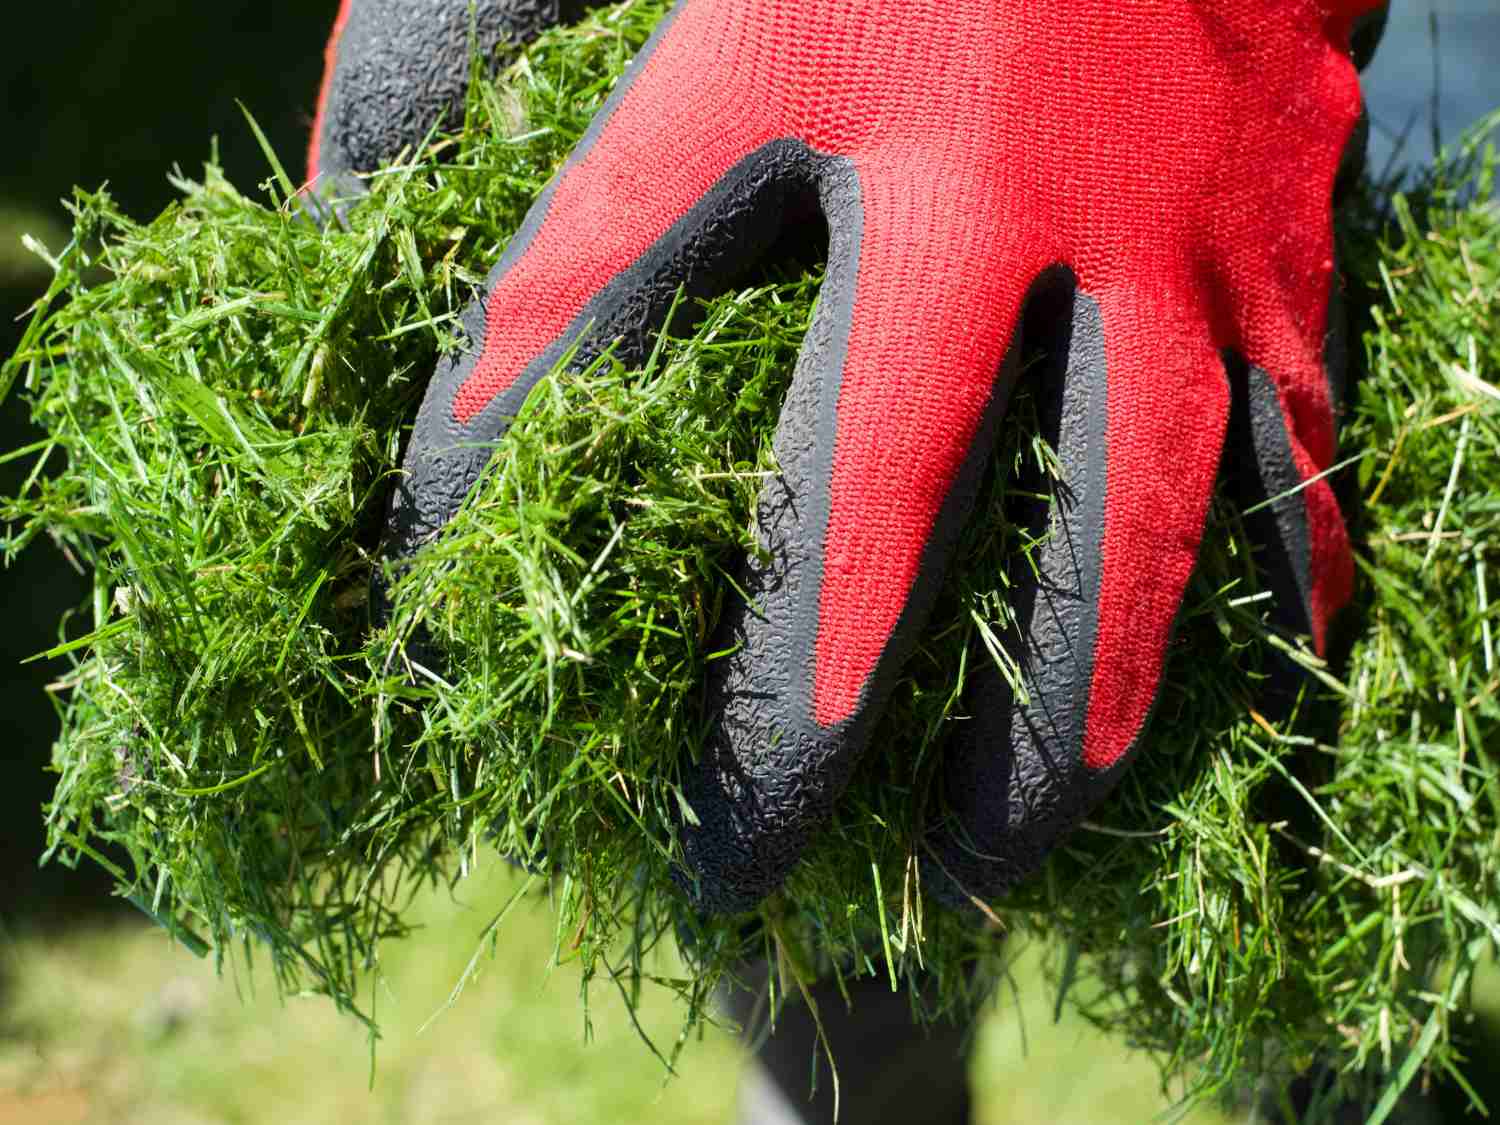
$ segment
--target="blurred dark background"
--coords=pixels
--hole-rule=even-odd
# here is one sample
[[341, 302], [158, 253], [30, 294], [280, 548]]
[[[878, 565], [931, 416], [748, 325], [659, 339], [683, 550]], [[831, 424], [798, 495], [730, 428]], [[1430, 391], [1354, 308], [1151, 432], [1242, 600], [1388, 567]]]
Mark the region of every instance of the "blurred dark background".
[[[0, 355], [9, 355], [21, 331], [18, 318], [47, 282], [45, 264], [20, 247], [25, 232], [56, 249], [67, 239], [68, 219], [62, 203], [76, 184], [93, 187], [105, 182], [126, 212], [148, 219], [173, 198], [166, 174], [175, 164], [194, 175], [217, 137], [220, 160], [232, 181], [248, 191], [267, 175], [266, 165], [237, 105], [242, 102], [254, 115], [289, 169], [299, 169], [322, 65], [321, 52], [338, 0], [223, 0], [211, 5], [152, 0], [123, 4], [90, 0], [11, 1], [4, 27], [12, 45], [0, 66], [5, 158], [0, 164]], [[0, 923], [47, 924], [85, 905], [101, 908], [111, 901], [99, 873], [36, 868], [43, 841], [40, 809], [52, 785], [45, 768], [56, 729], [55, 711], [44, 688], [59, 666], [19, 661], [56, 641], [61, 614], [84, 598], [88, 583], [46, 544], [38, 544], [0, 577], [6, 627], [0, 634], [0, 666], [6, 679], [4, 718], [7, 749], [0, 758]], [[1397, 0], [1384, 42], [1365, 78], [1373, 125], [1372, 166], [1429, 159], [1435, 123], [1446, 140], [1500, 100], [1500, 0]], [[8, 450], [33, 439], [22, 398], [13, 397], [0, 414], [0, 446]], [[0, 488], [16, 488], [26, 466], [0, 465]]]

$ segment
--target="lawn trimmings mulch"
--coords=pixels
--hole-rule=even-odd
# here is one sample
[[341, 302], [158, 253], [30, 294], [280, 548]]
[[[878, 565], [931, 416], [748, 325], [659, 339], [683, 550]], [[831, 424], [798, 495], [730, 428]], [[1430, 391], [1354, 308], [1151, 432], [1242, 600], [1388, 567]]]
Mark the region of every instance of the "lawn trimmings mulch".
[[[639, 1], [549, 35], [471, 100], [463, 128], [370, 181], [371, 195], [326, 233], [303, 220], [282, 176], [245, 195], [209, 165], [154, 222], [131, 221], [100, 191], [75, 196], [76, 232], [3, 380], [21, 382], [47, 437], [19, 455], [37, 466], [25, 490], [3, 504], [14, 550], [45, 534], [94, 575], [94, 598], [71, 625], [50, 825], [53, 860], [106, 862], [130, 898], [186, 943], [230, 957], [241, 940], [268, 949], [284, 989], [321, 991], [358, 1013], [381, 942], [406, 933], [403, 906], [423, 883], [453, 883], [498, 851], [525, 864], [557, 913], [558, 957], [633, 994], [650, 982], [681, 993], [687, 1034], [722, 973], [746, 954], [771, 956], [786, 994], [816, 971], [886, 976], [929, 1013], [967, 1010], [988, 992], [1015, 945], [922, 899], [912, 851], [947, 730], [962, 719], [963, 674], [1006, 620], [1005, 560], [1031, 541], [1007, 516], [1051, 463], [1022, 392], [942, 601], [836, 819], [781, 891], [752, 916], [706, 921], [693, 915], [670, 881], [678, 772], [701, 728], [697, 700], [714, 624], [765, 472], [775, 411], [817, 292], [817, 271], [766, 272], [702, 309], [679, 309], [673, 331], [643, 372], [605, 361], [542, 383], [450, 531], [398, 578], [390, 620], [372, 625], [367, 602], [385, 500], [425, 377], [482, 276], [663, 8]], [[1261, 624], [1262, 603], [1236, 511], [1216, 502], [1143, 759], [1114, 796], [1031, 883], [992, 907], [1007, 930], [1047, 942], [1064, 998], [1160, 1055], [1178, 1090], [1209, 1091], [1322, 1058], [1389, 1091], [1460, 1058], [1455, 1029], [1473, 968], [1500, 934], [1496, 905], [1497, 573], [1491, 533], [1497, 518], [1500, 239], [1489, 154], [1452, 163], [1409, 197], [1372, 196], [1345, 224], [1352, 298], [1372, 298], [1345, 440], [1361, 535], [1361, 596], [1348, 663], [1326, 668]], [[1261, 716], [1259, 684], [1275, 653], [1290, 648], [1313, 672], [1297, 723]], [[650, 955], [675, 944], [686, 967]]]

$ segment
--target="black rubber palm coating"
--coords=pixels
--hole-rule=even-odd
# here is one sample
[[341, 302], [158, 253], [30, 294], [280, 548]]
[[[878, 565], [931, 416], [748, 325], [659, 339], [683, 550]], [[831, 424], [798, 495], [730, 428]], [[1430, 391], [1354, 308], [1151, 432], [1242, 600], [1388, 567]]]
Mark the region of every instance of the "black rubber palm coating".
[[[987, 655], [978, 653], [966, 707], [970, 715], [948, 752], [942, 821], [929, 834], [923, 881], [941, 900], [962, 908], [972, 897], [994, 897], [1037, 869], [1053, 846], [1109, 791], [1135, 753], [1136, 746], [1108, 771], [1091, 771], [1083, 763], [1083, 737], [1094, 664], [1106, 474], [1105, 441], [1106, 368], [1103, 324], [1095, 301], [1074, 289], [1066, 271], [1057, 271], [1034, 291], [1021, 334], [1032, 349], [1040, 342], [1045, 361], [1027, 375], [1037, 380], [1041, 429], [1057, 455], [1061, 480], [1053, 506], [1038, 502], [1023, 520], [1044, 540], [1030, 562], [1018, 559], [1010, 569], [1016, 625], [1003, 635], [1002, 643], [1019, 670], [1027, 695], [1021, 702]], [[1028, 490], [1046, 496], [1045, 482], [1033, 481]]]
[[419, 144], [440, 117], [451, 129], [460, 123], [475, 49], [492, 64], [500, 58], [502, 45], [528, 43], [549, 26], [578, 19], [589, 5], [580, 0], [483, 0], [472, 7], [464, 0], [351, 0], [346, 24], [340, 38], [323, 115], [319, 172], [332, 176], [374, 170], [411, 145]]

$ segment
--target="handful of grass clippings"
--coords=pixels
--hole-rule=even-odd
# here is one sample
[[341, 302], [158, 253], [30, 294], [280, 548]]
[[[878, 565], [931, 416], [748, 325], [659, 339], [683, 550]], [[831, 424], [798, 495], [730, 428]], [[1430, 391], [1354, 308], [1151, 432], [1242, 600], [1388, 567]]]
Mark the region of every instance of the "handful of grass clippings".
[[[300, 219], [284, 174], [257, 201], [208, 168], [173, 208], [146, 225], [119, 214], [104, 192], [76, 196], [76, 232], [0, 386], [23, 385], [47, 438], [14, 454], [36, 463], [25, 489], [0, 503], [13, 551], [46, 534], [95, 575], [85, 634], [58, 647], [72, 662], [49, 821], [54, 859], [105, 862], [129, 897], [185, 942], [229, 956], [241, 938], [266, 947], [284, 988], [320, 990], [353, 1011], [381, 942], [407, 932], [402, 907], [424, 882], [452, 882], [496, 849], [528, 866], [556, 910], [560, 956], [634, 994], [645, 981], [682, 994], [686, 1036], [719, 978], [745, 956], [769, 956], [785, 994], [819, 971], [886, 975], [929, 1014], [969, 1011], [1006, 964], [998, 934], [924, 903], [915, 882], [914, 833], [947, 730], [960, 721], [964, 670], [1006, 621], [1005, 561], [1029, 542], [1005, 516], [1024, 469], [1051, 463], [1022, 392], [941, 602], [837, 816], [787, 883], [752, 919], [697, 919], [669, 880], [678, 765], [694, 750], [706, 647], [765, 472], [777, 406], [816, 296], [817, 274], [769, 273], [711, 303], [640, 372], [604, 361], [542, 382], [456, 521], [397, 581], [390, 620], [372, 625], [366, 602], [386, 496], [424, 379], [490, 264], [666, 5], [641, 0], [547, 35], [493, 84], [477, 84], [462, 129], [371, 181], [371, 196], [326, 233]], [[1420, 192], [1349, 219], [1344, 257], [1374, 300], [1344, 441], [1363, 508], [1362, 599], [1346, 668], [1312, 668], [1302, 725], [1277, 727], [1254, 711], [1259, 680], [1282, 639], [1268, 635], [1237, 512], [1216, 503], [1143, 757], [1113, 797], [1032, 882], [993, 907], [1006, 930], [1046, 941], [1066, 998], [1159, 1056], [1188, 1093], [1216, 1091], [1324, 1058], [1389, 1100], [1422, 1071], [1453, 1070], [1471, 971], [1500, 936], [1496, 874], [1499, 621], [1490, 606], [1500, 471], [1500, 234], [1489, 150], [1436, 172]], [[685, 970], [648, 956], [675, 942]]]

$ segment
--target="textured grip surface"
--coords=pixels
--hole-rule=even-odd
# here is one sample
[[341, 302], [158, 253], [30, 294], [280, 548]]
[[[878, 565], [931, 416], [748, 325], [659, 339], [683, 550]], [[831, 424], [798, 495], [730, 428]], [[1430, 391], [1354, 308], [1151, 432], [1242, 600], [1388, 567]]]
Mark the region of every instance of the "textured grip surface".
[[468, 0], [344, 0], [328, 50], [328, 67], [309, 154], [309, 179], [321, 174], [342, 179], [347, 173], [373, 170], [397, 155], [403, 148], [419, 143], [440, 117], [452, 126], [461, 117], [474, 54], [496, 62], [502, 45], [527, 43], [548, 26], [579, 18], [588, 5], [581, 0], [482, 0], [472, 8]]

